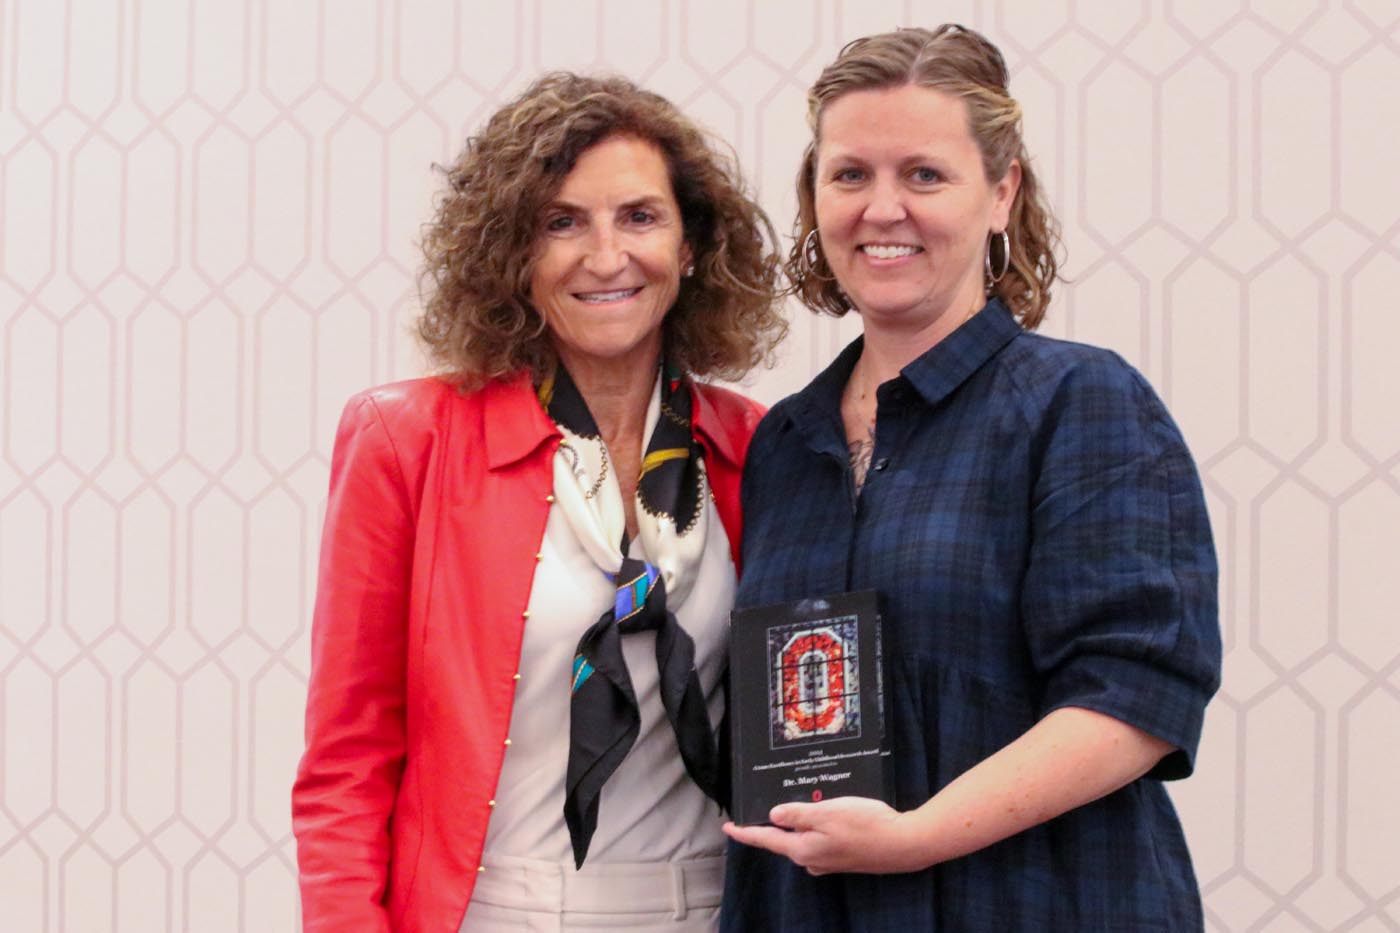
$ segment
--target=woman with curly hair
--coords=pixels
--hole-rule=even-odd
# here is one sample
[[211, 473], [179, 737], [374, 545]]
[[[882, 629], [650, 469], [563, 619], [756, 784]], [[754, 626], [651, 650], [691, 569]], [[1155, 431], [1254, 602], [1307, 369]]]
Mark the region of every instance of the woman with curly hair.
[[717, 810], [727, 793], [716, 737], [727, 624], [740, 558], [739, 476], [760, 409], [735, 394], [695, 381], [696, 376], [738, 376], [766, 356], [785, 329], [775, 307], [776, 258], [769, 221], [745, 194], [733, 165], [672, 104], [623, 80], [558, 73], [543, 77], [493, 116], [447, 171], [449, 185], [426, 237], [426, 306], [418, 330], [443, 374], [364, 392], [347, 405], [335, 444], [313, 631], [306, 748], [292, 796], [305, 930], [432, 931], [596, 927], [679, 931], [714, 927], [721, 889], [723, 841]]
[[1055, 226], [1021, 139], [1020, 114], [1000, 51], [976, 32], [950, 25], [869, 36], [847, 45], [808, 93], [812, 141], [798, 175], [798, 238], [787, 267], [797, 294], [818, 312], [860, 314], [864, 333], [803, 391], [773, 407], [753, 437], [743, 495], [747, 565], [735, 604], [757, 606], [851, 590], [878, 590], [885, 627], [885, 729], [892, 742], [893, 805], [859, 796], [782, 804], [769, 813], [773, 826], [726, 826], [732, 838], [722, 928], [738, 931], [1123, 931], [1200, 929], [1201, 903], [1182, 832], [1161, 782], [1191, 773], [1206, 703], [1218, 685], [1220, 658], [1214, 553], [1200, 482], [1181, 435], [1145, 379], [1109, 351], [1036, 336], [1056, 275]]

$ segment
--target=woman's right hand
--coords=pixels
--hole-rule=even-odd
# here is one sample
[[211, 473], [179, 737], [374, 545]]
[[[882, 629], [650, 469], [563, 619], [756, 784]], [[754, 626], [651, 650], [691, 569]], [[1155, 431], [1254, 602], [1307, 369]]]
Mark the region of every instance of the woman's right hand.
[[881, 801], [862, 797], [842, 797], [811, 803], [790, 803], [777, 806], [769, 813], [773, 826], [740, 826], [731, 822], [724, 825], [725, 833], [737, 842], [765, 849], [788, 858], [814, 875], [847, 872], [874, 874], [901, 873], [919, 870], [930, 865], [909, 815], [900, 813]]

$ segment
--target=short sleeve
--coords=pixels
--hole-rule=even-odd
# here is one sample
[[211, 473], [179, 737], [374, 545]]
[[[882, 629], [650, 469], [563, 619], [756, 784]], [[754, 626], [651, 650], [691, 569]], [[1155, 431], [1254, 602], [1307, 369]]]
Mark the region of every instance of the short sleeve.
[[1036, 470], [1032, 492], [1030, 555], [1021, 598], [1022, 616], [1033, 665], [1043, 678], [1042, 715], [1060, 707], [1081, 707], [1108, 714], [1176, 746], [1149, 775], [1166, 781], [1191, 774], [1207, 702], [1219, 685], [1221, 648], [1218, 623], [1216, 559], [1200, 481], [1183, 439], [1159, 399], [1139, 374], [1112, 354], [1102, 353], [1082, 360], [1060, 381], [1033, 441]]

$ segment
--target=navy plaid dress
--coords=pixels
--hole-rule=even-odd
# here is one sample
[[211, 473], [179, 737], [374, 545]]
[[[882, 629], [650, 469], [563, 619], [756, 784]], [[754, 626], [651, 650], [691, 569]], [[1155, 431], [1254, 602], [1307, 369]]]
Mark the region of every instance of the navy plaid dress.
[[865, 488], [855, 495], [839, 410], [842, 390], [862, 347], [855, 342], [805, 390], [772, 408], [751, 443], [743, 490], [745, 567], [737, 597], [740, 607], [870, 587], [880, 591], [892, 664], [887, 700], [896, 762], [897, 809], [910, 810], [1060, 706], [1084, 707], [1114, 716], [1177, 746], [1149, 775], [1114, 794], [971, 855], [910, 875], [812, 877], [782, 857], [731, 843], [722, 928], [733, 931], [1176, 931], [1202, 928], [1200, 897], [1179, 823], [1161, 782], [1190, 774], [1207, 701], [1218, 686], [1220, 658], [1214, 551], [1200, 483], [1183, 439], [1156, 395], [1138, 373], [1111, 352], [1026, 333], [996, 300], [879, 389], [875, 447]]

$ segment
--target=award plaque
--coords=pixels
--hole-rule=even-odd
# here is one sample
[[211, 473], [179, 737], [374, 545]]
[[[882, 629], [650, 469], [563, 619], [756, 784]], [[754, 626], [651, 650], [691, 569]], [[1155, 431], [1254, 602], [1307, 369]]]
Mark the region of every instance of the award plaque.
[[878, 598], [874, 591], [860, 591], [735, 611], [731, 617], [730, 656], [730, 715], [733, 787], [732, 814], [736, 824], [767, 824], [770, 809], [779, 803], [861, 795], [893, 803], [892, 781], [883, 696], [885, 676]]

